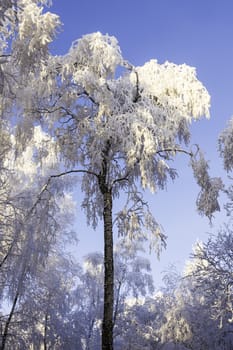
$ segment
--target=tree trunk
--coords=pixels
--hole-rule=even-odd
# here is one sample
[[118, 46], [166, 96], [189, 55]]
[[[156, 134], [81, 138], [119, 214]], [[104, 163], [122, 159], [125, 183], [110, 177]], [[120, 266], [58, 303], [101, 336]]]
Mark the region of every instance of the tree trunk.
[[48, 313], [46, 309], [45, 320], [44, 329], [44, 333], [43, 342], [44, 350], [47, 350], [47, 339], [48, 323]]
[[103, 194], [104, 202], [104, 210], [103, 214], [104, 224], [104, 310], [102, 330], [102, 350], [113, 350], [113, 315], [114, 293], [114, 274], [113, 251], [113, 241], [112, 218], [112, 195], [111, 190], [104, 189], [106, 190]]
[[5, 348], [8, 335], [8, 332], [11, 320], [14, 314], [14, 313], [18, 299], [19, 295], [19, 293], [17, 292], [14, 299], [9, 316], [8, 317], [5, 326], [2, 338], [2, 343], [0, 349], [0, 350], [4, 350]]
[[109, 172], [109, 155], [111, 147], [111, 143], [108, 139], [102, 153], [103, 155], [102, 169], [98, 177], [99, 183], [99, 188], [103, 196], [103, 210], [104, 232], [104, 307], [102, 329], [102, 350], [113, 350], [113, 316], [114, 294], [114, 273], [113, 250], [113, 237], [112, 202], [112, 190], [109, 184], [108, 178]]

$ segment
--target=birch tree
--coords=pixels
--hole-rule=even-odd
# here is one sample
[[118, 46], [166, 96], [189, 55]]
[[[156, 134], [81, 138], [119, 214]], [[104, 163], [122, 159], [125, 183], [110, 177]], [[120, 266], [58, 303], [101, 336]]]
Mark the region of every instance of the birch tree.
[[182, 277], [177, 282], [174, 289], [170, 305], [167, 305], [164, 313], [165, 321], [159, 329], [162, 344], [168, 342], [183, 345], [188, 349], [212, 349], [216, 350], [232, 348], [232, 343], [233, 339], [232, 334], [232, 229], [225, 227], [215, 236], [210, 236], [206, 243], [199, 242], [195, 245], [191, 258], [187, 263]]
[[[74, 343], [71, 319], [72, 295], [73, 289], [75, 285], [75, 279], [79, 271], [77, 264], [73, 264], [63, 253], [62, 255], [55, 249], [55, 251], [50, 254], [46, 262], [46, 266], [40, 266], [35, 276], [27, 281], [27, 285], [24, 289], [24, 293], [21, 295], [9, 326], [8, 335], [6, 341], [6, 349], [12, 348], [16, 350], [29, 349], [76, 349], [82, 346], [78, 343], [78, 337], [75, 337], [76, 343]], [[2, 317], [2, 327], [4, 327], [4, 320], [7, 317]]]
[[[185, 148], [189, 142], [189, 126], [192, 120], [209, 114], [209, 96], [206, 90], [196, 77], [195, 69], [184, 65], [178, 66], [168, 62], [161, 65], [154, 59], [141, 67], [134, 67], [123, 59], [116, 39], [100, 33], [95, 33], [86, 36], [74, 43], [66, 56], [49, 58], [43, 72], [40, 71], [41, 85], [40, 101], [32, 101], [30, 108], [24, 109], [24, 120], [39, 113], [42, 120], [46, 123], [58, 146], [58, 153], [65, 165], [66, 171], [49, 178], [70, 173], [82, 173], [82, 189], [84, 193], [83, 207], [87, 215], [88, 222], [95, 228], [99, 219], [103, 218], [104, 226], [105, 256], [105, 285], [102, 343], [102, 349], [112, 349], [114, 288], [113, 283], [113, 223], [112, 214], [113, 200], [123, 192], [127, 193], [126, 205], [118, 213], [115, 223], [120, 235], [126, 235], [134, 239], [149, 239], [151, 246], [158, 248], [159, 243], [164, 244], [164, 235], [148, 208], [143, 197], [143, 190], [148, 189], [153, 192], [165, 187], [169, 177], [174, 180], [177, 172], [168, 165], [177, 153], [183, 153], [191, 157], [191, 163], [196, 179], [202, 190], [197, 202], [199, 211], [211, 217], [212, 213], [219, 209], [217, 197], [222, 185], [220, 179], [211, 179], [208, 174], [208, 165], [199, 153], [196, 159], [190, 150]], [[123, 72], [121, 76], [117, 77], [117, 70], [120, 66]], [[32, 78], [31, 92], [34, 83]]]
[[[160, 64], [154, 59], [138, 67], [124, 59], [116, 38], [98, 33], [88, 34], [73, 43], [68, 53], [63, 56], [54, 56], [49, 52], [48, 45], [53, 39], [60, 22], [58, 16], [42, 10], [47, 1], [20, 0], [16, 2], [5, 0], [1, 8], [2, 27], [1, 42], [1, 90], [2, 94], [1, 107], [6, 116], [14, 116], [15, 132], [18, 153], [24, 149], [26, 144], [31, 142], [36, 127], [40, 124], [50, 136], [50, 140], [44, 143], [38, 155], [42, 165], [44, 157], [51, 155], [59, 161], [60, 167], [52, 168], [45, 181], [42, 194], [53, 193], [53, 183], [62, 183], [66, 175], [81, 175], [81, 189], [84, 194], [82, 205], [87, 217], [87, 222], [95, 228], [103, 219], [104, 249], [104, 310], [102, 328], [102, 349], [112, 350], [113, 346], [114, 267], [113, 258], [113, 202], [123, 193], [127, 196], [125, 206], [116, 214], [115, 225], [119, 235], [126, 235], [132, 239], [149, 240], [151, 248], [159, 249], [165, 245], [165, 236], [149, 209], [143, 195], [145, 189], [153, 193], [165, 187], [170, 177], [173, 181], [178, 173], [170, 165], [177, 153], [182, 153], [191, 158], [191, 165], [201, 190], [197, 203], [199, 211], [210, 217], [215, 210], [219, 210], [217, 198], [222, 185], [220, 179], [211, 179], [208, 173], [208, 165], [200, 153], [194, 155], [188, 147], [190, 140], [189, 126], [193, 120], [198, 120], [203, 116], [209, 117], [210, 98], [206, 89], [197, 78], [195, 69], [184, 64], [178, 65], [168, 62]], [[76, 186], [75, 179], [70, 185]]]
[[218, 343], [226, 343], [230, 348], [232, 345], [232, 334], [233, 308], [232, 304], [233, 300], [232, 293], [232, 246], [233, 242], [231, 225], [227, 225], [221, 229], [216, 236], [210, 236], [207, 242], [203, 243], [199, 243], [196, 245], [192, 255], [192, 259], [187, 267], [186, 276], [187, 280], [192, 282], [193, 287], [193, 291], [202, 295], [203, 307], [206, 308], [210, 318], [216, 321], [219, 330], [218, 334], [215, 332], [218, 337]]
[[[73, 311], [72, 315], [73, 323], [73, 339], [81, 339], [82, 349], [92, 350], [101, 348], [101, 323], [103, 310], [104, 298], [103, 284], [104, 280], [104, 258], [102, 253], [94, 252], [84, 257], [83, 272], [79, 274], [79, 281], [76, 288], [73, 293]], [[114, 253], [115, 269], [114, 273], [115, 289], [114, 315], [113, 319], [114, 325], [114, 345], [117, 349], [118, 338], [121, 339], [130, 317], [126, 312], [127, 308], [127, 299], [132, 298], [137, 299], [153, 292], [153, 285], [149, 261], [140, 255], [142, 248], [138, 243], [130, 246], [124, 240], [120, 240], [115, 248]], [[128, 255], [126, 246], [128, 249]]]

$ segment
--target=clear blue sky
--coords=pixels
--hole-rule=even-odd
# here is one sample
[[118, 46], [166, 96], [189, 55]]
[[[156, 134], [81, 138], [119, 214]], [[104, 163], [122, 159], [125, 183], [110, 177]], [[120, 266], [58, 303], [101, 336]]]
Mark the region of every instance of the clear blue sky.
[[[226, 124], [233, 112], [233, 23], [232, 17], [233, 11], [233, 0], [143, 0], [120, 0], [116, 1], [98, 0], [81, 1], [75, 0], [55, 0], [51, 11], [59, 14], [64, 25], [62, 30], [52, 48], [53, 52], [59, 54], [66, 53], [73, 41], [88, 33], [99, 31], [113, 35], [118, 39], [124, 57], [135, 65], [140, 65], [154, 57], [161, 63], [167, 60], [179, 64], [185, 63], [196, 67], [199, 78], [207, 88], [212, 97], [211, 117], [209, 121], [204, 120], [194, 124], [192, 128], [193, 134], [192, 142], [200, 144], [210, 162], [212, 176], [226, 176], [223, 171], [222, 163], [218, 156], [217, 149], [217, 137]], [[207, 219], [199, 217], [195, 208], [195, 202], [198, 190], [192, 177], [191, 169], [187, 165], [189, 160], [181, 156], [175, 164], [180, 176], [176, 182], [168, 185], [167, 191], [148, 197], [153, 212], [156, 218], [162, 225], [168, 238], [168, 248], [162, 255], [159, 263], [154, 255], [150, 255], [155, 283], [160, 283], [161, 279], [160, 272], [166, 269], [169, 263], [177, 263], [178, 269], [182, 268], [191, 251], [192, 246], [197, 238], [206, 239], [206, 233], [216, 229], [224, 221], [224, 213], [218, 214], [213, 222], [214, 228], [210, 227]], [[79, 248], [79, 255], [85, 254], [89, 251], [101, 249], [102, 234], [101, 229], [94, 233], [83, 224], [84, 217], [79, 215], [77, 228], [80, 241]]]

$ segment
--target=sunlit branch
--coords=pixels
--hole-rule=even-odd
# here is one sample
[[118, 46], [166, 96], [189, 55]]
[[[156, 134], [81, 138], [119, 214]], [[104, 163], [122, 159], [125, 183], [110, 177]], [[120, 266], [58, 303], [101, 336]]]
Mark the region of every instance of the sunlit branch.
[[[39, 202], [43, 201], [42, 200], [42, 197], [45, 192], [48, 191], [49, 186], [52, 180], [52, 179], [61, 177], [74, 173], [85, 173], [90, 175], [95, 176], [98, 178], [98, 176], [96, 173], [86, 170], [71, 170], [69, 171], [63, 172], [58, 174], [52, 175], [49, 177], [47, 182], [43, 187], [37, 198], [37, 199], [28, 212], [25, 218], [25, 222], [29, 219]], [[15, 238], [12, 242], [7, 253], [3, 259], [0, 264], [0, 267], [2, 267], [9, 256], [13, 248], [17, 237], [15, 237]]]
[[155, 153], [164, 158], [165, 158], [167, 157], [162, 154], [166, 152], [169, 153], [173, 153], [171, 152], [179, 153], [183, 153], [191, 157], [193, 157], [194, 154], [193, 153], [183, 149], [169, 148], [167, 148], [159, 150]]
[[[179, 153], [183, 153], [191, 157], [191, 159], [194, 155], [194, 153], [183, 149], [169, 148], [166, 148], [159, 150], [155, 153], [157, 154], [161, 157], [167, 159], [168, 157], [162, 153], [173, 153], [171, 152]], [[140, 161], [142, 159], [138, 158], [137, 159], [132, 169], [127, 171], [126, 174], [119, 178], [114, 180], [112, 184], [112, 186], [117, 183], [119, 182], [128, 181], [128, 178], [131, 172]]]

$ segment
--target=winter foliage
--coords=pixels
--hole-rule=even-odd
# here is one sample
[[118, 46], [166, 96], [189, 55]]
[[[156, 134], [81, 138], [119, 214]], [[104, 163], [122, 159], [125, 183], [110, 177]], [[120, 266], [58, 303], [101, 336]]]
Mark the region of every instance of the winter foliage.
[[[174, 274], [165, 276], [166, 287], [160, 292], [155, 292], [148, 260], [144, 256], [143, 243], [148, 242], [150, 249], [159, 255], [166, 244], [166, 236], [144, 198], [145, 191], [155, 192], [164, 189], [170, 179], [174, 181], [179, 172], [171, 166], [178, 152], [187, 157], [200, 191], [197, 201], [197, 210], [211, 219], [214, 212], [220, 210], [218, 198], [224, 187], [221, 178], [212, 178], [209, 173], [209, 165], [198, 146], [195, 153], [190, 145], [190, 126], [192, 121], [209, 118], [210, 98], [208, 91], [198, 79], [195, 68], [168, 62], [161, 64], [153, 59], [141, 66], [134, 66], [124, 58], [116, 38], [99, 32], [85, 35], [73, 43], [68, 53], [62, 56], [53, 56], [49, 49], [61, 25], [59, 17], [45, 9], [52, 1], [22, 0], [2, 0], [0, 6], [0, 247], [1, 349], [43, 349], [96, 350], [102, 348], [105, 326], [111, 330], [114, 349], [168, 349], [175, 345], [179, 349], [208, 349], [219, 350], [233, 347], [232, 328], [233, 317], [232, 296], [232, 233], [230, 225], [223, 228], [216, 237], [210, 237], [206, 243], [197, 244], [182, 278]], [[102, 219], [104, 229], [105, 251], [87, 254], [82, 265], [69, 255], [69, 245], [77, 242], [72, 227], [76, 206], [72, 192], [79, 184], [84, 197], [81, 206], [86, 215], [87, 223], [95, 229]], [[219, 137], [219, 151], [227, 171], [232, 170], [232, 120]], [[120, 198], [125, 199], [122, 207], [112, 216], [113, 202]], [[229, 187], [227, 208], [230, 216], [232, 209], [232, 189]], [[113, 246], [113, 229], [119, 241]], [[105, 315], [106, 305], [111, 314]]]

